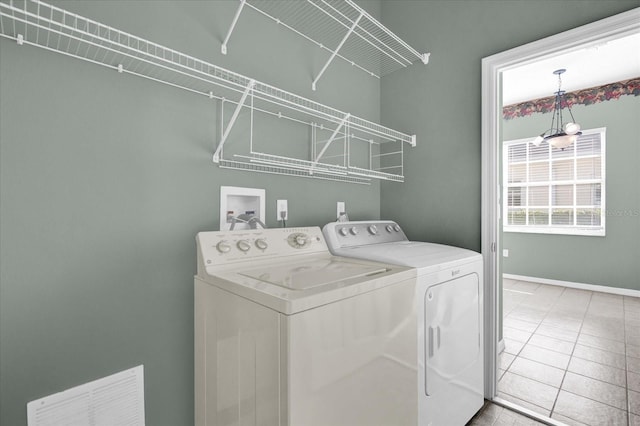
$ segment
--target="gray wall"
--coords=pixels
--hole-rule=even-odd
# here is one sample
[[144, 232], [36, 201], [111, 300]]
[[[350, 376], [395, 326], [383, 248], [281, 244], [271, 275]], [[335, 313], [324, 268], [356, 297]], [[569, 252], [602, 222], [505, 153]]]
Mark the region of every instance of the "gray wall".
[[[316, 94], [309, 89], [313, 74], [327, 56], [267, 22], [247, 13], [241, 20], [225, 57], [217, 53], [237, 3], [232, 1], [132, 2], [56, 2], [65, 8], [373, 121], [381, 115], [383, 123], [418, 136], [418, 146], [406, 155], [407, 184], [382, 184], [382, 204], [377, 183], [369, 187], [220, 170], [209, 162], [216, 132], [215, 108], [207, 99], [33, 48], [0, 39], [0, 377], [0, 424], [25, 425], [25, 402], [141, 363], [145, 365], [147, 416], [149, 425], [187, 425], [193, 422], [193, 303], [192, 276], [195, 271], [195, 232], [217, 228], [219, 185], [265, 187], [269, 206], [278, 198], [289, 198], [290, 225], [320, 225], [334, 218], [336, 200], [346, 200], [352, 218], [365, 219], [381, 215], [401, 221], [412, 237], [480, 249], [480, 59], [485, 56], [638, 6], [638, 1], [559, 1], [393, 1], [382, 2], [382, 20], [419, 50], [433, 52], [430, 66], [415, 65], [382, 80], [382, 100], [378, 83], [337, 62], [327, 72]], [[361, 2], [373, 14], [379, 13], [380, 2]]]
[[[640, 191], [637, 186], [640, 181], [640, 120], [640, 97], [624, 96], [619, 99], [587, 106], [577, 106], [571, 109], [583, 129], [606, 127], [606, 237], [536, 234], [505, 232], [503, 236], [503, 247], [509, 250], [509, 257], [503, 259], [503, 273], [640, 290]], [[534, 136], [550, 126], [550, 114], [534, 114], [530, 116], [503, 121], [504, 141]]]
[[411, 238], [445, 243], [480, 250], [481, 162], [481, 58], [640, 6], [639, 0], [601, 1], [577, 1], [573, 0], [539, 1], [489, 0], [471, 1], [430, 0], [426, 1], [398, 1], [384, 1], [382, 12], [385, 24], [421, 49], [431, 52], [431, 63], [425, 67], [416, 65], [382, 78], [382, 124], [417, 133], [418, 145], [405, 157], [406, 179], [405, 184], [385, 183], [381, 185], [381, 216], [399, 221]]
[[[188, 425], [193, 423], [193, 278], [196, 264], [195, 233], [218, 228], [220, 185], [266, 188], [268, 225], [275, 226], [275, 199], [289, 199], [289, 226], [320, 225], [335, 219], [336, 201], [345, 201], [352, 216], [376, 219], [379, 215], [379, 184], [368, 186], [223, 170], [211, 162], [217, 123], [215, 102], [174, 88], [3, 39], [0, 43], [0, 209], [0, 425], [26, 425], [26, 402], [143, 363], [145, 367], [147, 425]], [[379, 121], [379, 81], [337, 61], [327, 70], [316, 93], [311, 91], [311, 80], [328, 55], [249, 9], [244, 12], [229, 45], [229, 55], [221, 56], [219, 48], [238, 3], [234, 1], [93, 2], [55, 2], [61, 7], [367, 119]], [[373, 15], [379, 14], [379, 1], [364, 4]]]

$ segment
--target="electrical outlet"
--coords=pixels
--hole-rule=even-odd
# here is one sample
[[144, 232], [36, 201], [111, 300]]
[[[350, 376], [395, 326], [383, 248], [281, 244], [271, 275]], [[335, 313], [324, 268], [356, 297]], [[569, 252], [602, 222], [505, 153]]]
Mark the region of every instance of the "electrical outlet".
[[503, 249], [503, 257], [508, 258], [509, 256], [509, 249]]
[[342, 213], [346, 213], [346, 207], [345, 202], [339, 201], [337, 203], [337, 213], [336, 218], [339, 218]]
[[[277, 221], [288, 220], [288, 204], [287, 200], [277, 200], [276, 205], [276, 215]], [[282, 217], [282, 212], [284, 212], [284, 217]]]

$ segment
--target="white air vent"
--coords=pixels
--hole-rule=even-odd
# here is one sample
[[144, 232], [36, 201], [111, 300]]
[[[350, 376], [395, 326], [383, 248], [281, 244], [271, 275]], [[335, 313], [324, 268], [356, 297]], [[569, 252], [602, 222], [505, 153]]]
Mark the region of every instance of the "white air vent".
[[28, 426], [57, 426], [61, 425], [76, 426], [144, 426], [145, 422], [144, 405], [144, 388], [143, 365], [133, 368], [27, 403]]

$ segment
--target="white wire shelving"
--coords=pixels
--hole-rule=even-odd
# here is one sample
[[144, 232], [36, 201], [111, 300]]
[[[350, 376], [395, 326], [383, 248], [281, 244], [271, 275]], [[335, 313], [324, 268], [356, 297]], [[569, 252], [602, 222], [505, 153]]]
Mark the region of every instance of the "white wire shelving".
[[[14, 40], [20, 45], [31, 45], [116, 70], [120, 73], [134, 75], [211, 98], [220, 104], [221, 133], [212, 159], [219, 167], [357, 183], [369, 183], [373, 179], [403, 181], [403, 146], [407, 143], [415, 147], [416, 135], [409, 135], [321, 104], [166, 47], [135, 36], [38, 0], [0, 0], [0, 36]], [[307, 144], [295, 143], [309, 148], [304, 150], [294, 149], [296, 155], [268, 152], [272, 141], [254, 141], [254, 116], [259, 116], [262, 123], [265, 117], [271, 120], [279, 120], [309, 129]], [[235, 122], [249, 118], [248, 146], [239, 142], [240, 135], [231, 138]], [[231, 156], [224, 157], [225, 147], [230, 148]], [[229, 108], [232, 112], [230, 118], [224, 118]]]
[[229, 41], [243, 10], [247, 6], [311, 42], [331, 54], [312, 82], [312, 89], [316, 90], [317, 83], [336, 56], [374, 77], [380, 77], [410, 65], [418, 60], [425, 64], [429, 62], [430, 53], [420, 53], [383, 25], [351, 0], [238, 0], [239, 4], [221, 47], [222, 54], [227, 54]]

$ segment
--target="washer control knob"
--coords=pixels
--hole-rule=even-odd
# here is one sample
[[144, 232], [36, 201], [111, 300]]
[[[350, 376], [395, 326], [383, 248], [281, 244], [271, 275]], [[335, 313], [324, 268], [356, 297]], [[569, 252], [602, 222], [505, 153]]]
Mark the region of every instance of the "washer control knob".
[[387, 232], [391, 233], [394, 229], [393, 229], [392, 225], [386, 225], [386, 228]]
[[351, 234], [355, 236], [356, 235], [357, 235], [359, 231], [357, 227], [353, 226], [354, 227], [351, 227], [349, 231], [350, 231]]
[[371, 225], [367, 227], [370, 234], [375, 235], [376, 235], [378, 231], [376, 225]]
[[393, 229], [397, 232], [400, 232], [401, 229], [399, 225], [395, 224], [397, 225], [394, 225]]
[[258, 249], [263, 250], [265, 250], [268, 246], [268, 244], [266, 240], [260, 238], [255, 240], [255, 245]]
[[249, 251], [251, 247], [250, 243], [246, 240], [241, 240], [237, 242], [237, 248], [243, 252], [245, 252]]
[[296, 234], [291, 234], [288, 238], [288, 243], [294, 248], [302, 248], [307, 247], [310, 242], [309, 236], [303, 233], [294, 233]]
[[348, 232], [348, 229], [344, 227], [339, 229], [339, 233], [343, 236], [347, 236]]
[[216, 246], [217, 250], [221, 253], [227, 253], [231, 250], [231, 246], [227, 241], [223, 240], [219, 242], [218, 242]]

